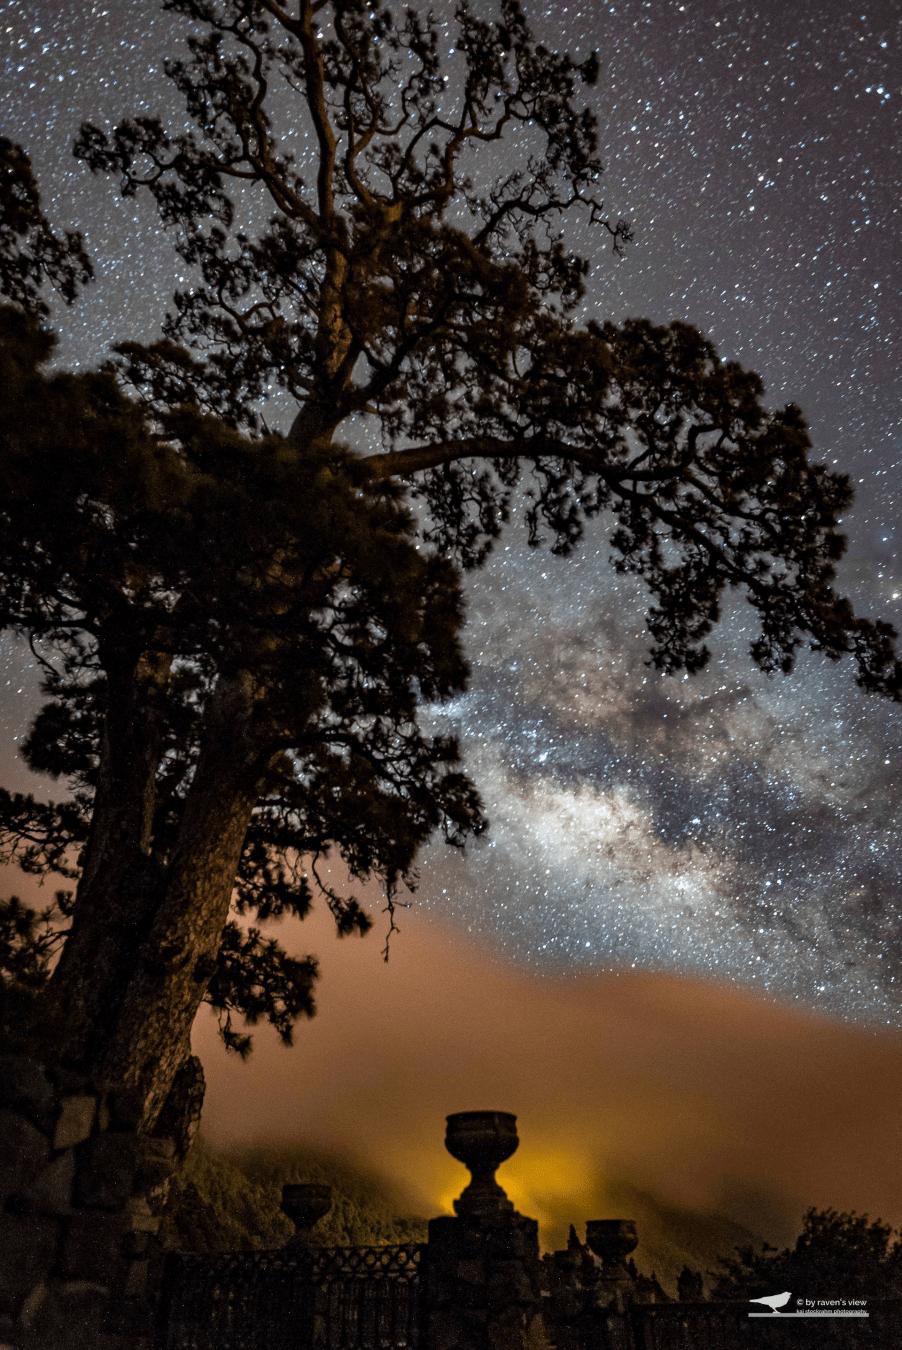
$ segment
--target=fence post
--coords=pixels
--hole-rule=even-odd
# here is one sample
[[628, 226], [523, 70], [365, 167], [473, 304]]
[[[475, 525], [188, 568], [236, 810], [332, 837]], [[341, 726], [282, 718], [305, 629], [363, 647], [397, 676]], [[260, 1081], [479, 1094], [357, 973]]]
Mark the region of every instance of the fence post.
[[542, 1277], [536, 1221], [517, 1213], [494, 1177], [496, 1169], [517, 1148], [516, 1117], [504, 1112], [469, 1112], [447, 1117], [446, 1148], [471, 1170], [472, 1180], [454, 1206], [457, 1217], [444, 1216], [431, 1220], [422, 1277], [423, 1283], [425, 1350], [550, 1350], [542, 1314]]
[[550, 1336], [558, 1350], [634, 1350], [635, 1341], [630, 1309], [636, 1298], [636, 1282], [623, 1260], [637, 1245], [636, 1224], [627, 1220], [590, 1220], [587, 1224], [587, 1244], [580, 1243], [572, 1224], [567, 1248], [547, 1255], [544, 1260], [549, 1298], [546, 1316]]

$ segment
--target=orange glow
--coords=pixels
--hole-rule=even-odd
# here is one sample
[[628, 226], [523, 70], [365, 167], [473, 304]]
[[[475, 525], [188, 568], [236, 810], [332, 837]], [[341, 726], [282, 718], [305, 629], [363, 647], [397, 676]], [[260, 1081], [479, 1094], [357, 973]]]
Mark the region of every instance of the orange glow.
[[406, 918], [387, 967], [373, 939], [336, 941], [322, 917], [281, 929], [290, 951], [318, 953], [323, 970], [317, 1018], [297, 1028], [296, 1048], [286, 1052], [266, 1029], [257, 1030], [257, 1048], [247, 1065], [224, 1057], [208, 1013], [200, 1013], [193, 1038], [209, 1078], [203, 1128], [213, 1145], [295, 1142], [357, 1159], [398, 1184], [409, 1213], [449, 1213], [469, 1174], [443, 1150], [445, 1114], [488, 1108], [516, 1113], [521, 1146], [497, 1177], [520, 1212], [539, 1219], [545, 1245], [562, 1246], [569, 1226], [590, 1218], [639, 1217], [640, 1191], [650, 1205], [722, 1214], [776, 1242], [793, 1240], [807, 1205], [867, 1212], [897, 1226], [902, 1222], [902, 1176], [897, 1165], [898, 1120], [902, 1117], [902, 1034], [836, 1023], [741, 990], [668, 975], [626, 972], [549, 979], [523, 973], [417, 915]]
[[593, 1170], [589, 1158], [563, 1149], [556, 1149], [538, 1141], [527, 1140], [516, 1155], [500, 1170], [498, 1179], [518, 1211], [538, 1219], [543, 1228], [549, 1223], [551, 1208], [557, 1209], [560, 1203], [579, 1196]]
[[[591, 1171], [587, 1159], [565, 1151], [539, 1146], [532, 1140], [533, 1146], [524, 1152], [523, 1145], [518, 1153], [500, 1168], [496, 1179], [519, 1212], [538, 1218], [542, 1222], [544, 1210], [549, 1199], [578, 1194], [587, 1173]], [[458, 1164], [454, 1177], [439, 1194], [436, 1201], [439, 1212], [453, 1213], [453, 1200], [457, 1198], [467, 1181], [467, 1176]]]

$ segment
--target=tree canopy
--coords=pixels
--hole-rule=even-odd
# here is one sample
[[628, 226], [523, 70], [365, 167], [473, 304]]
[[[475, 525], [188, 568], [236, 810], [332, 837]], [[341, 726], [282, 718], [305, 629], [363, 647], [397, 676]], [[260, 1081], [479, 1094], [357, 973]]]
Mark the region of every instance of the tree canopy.
[[718, 1258], [720, 1269], [714, 1276], [710, 1297], [715, 1300], [751, 1299], [786, 1289], [810, 1298], [899, 1297], [902, 1274], [902, 1244], [890, 1226], [864, 1215], [811, 1208], [806, 1212], [803, 1227], [793, 1247], [780, 1250], [766, 1243], [759, 1249], [751, 1247], [737, 1249], [735, 1255]]
[[[560, 226], [565, 212], [584, 211], [600, 245], [620, 250], [630, 231], [603, 211], [596, 122], [579, 95], [599, 74], [594, 55], [579, 62], [538, 45], [516, 0], [504, 0], [491, 21], [459, 3], [449, 32], [428, 15], [355, 0], [165, 0], [185, 22], [186, 55], [165, 63], [194, 129], [176, 133], [154, 116], [80, 129], [74, 152], [95, 172], [115, 175], [124, 194], [149, 193], [190, 275], [153, 343], [121, 342], [107, 370], [81, 375], [47, 373], [52, 344], [38, 283], [50, 279], [68, 300], [91, 273], [78, 235], [55, 236], [42, 215], [25, 153], [4, 142], [0, 281], [14, 304], [0, 315], [0, 360], [10, 415], [0, 434], [6, 496], [0, 507], [0, 612], [5, 626], [28, 636], [45, 671], [45, 702], [24, 748], [30, 766], [68, 781], [73, 795], [56, 806], [5, 793], [0, 820], [5, 847], [31, 871], [77, 880], [66, 941], [42, 1004], [45, 1044], [60, 1058], [142, 1086], [152, 1129], [187, 1062], [190, 1024], [203, 997], [220, 1010], [228, 1043], [247, 1049], [230, 1016], [268, 1017], [287, 1040], [296, 1017], [311, 1012], [316, 967], [228, 916], [304, 915], [318, 883], [344, 932], [369, 925], [359, 906], [338, 896], [316, 864], [333, 850], [358, 878], [378, 877], [390, 897], [413, 880], [417, 851], [437, 828], [456, 846], [485, 825], [477, 791], [460, 766], [456, 742], [424, 733], [418, 710], [465, 687], [460, 570], [483, 562], [519, 491], [531, 543], [569, 554], [589, 518], [606, 514], [614, 567], [638, 575], [649, 592], [650, 659], [665, 672], [703, 667], [725, 587], [739, 587], [760, 621], [750, 656], [764, 671], [788, 671], [803, 644], [835, 660], [850, 654], [862, 687], [898, 699], [902, 683], [891, 626], [859, 617], [833, 587], [850, 480], [815, 462], [799, 408], [767, 409], [762, 384], [685, 323], [582, 321], [587, 261], [568, 250]], [[266, 400], [276, 391], [297, 409], [286, 434], [274, 429]], [[363, 422], [379, 449], [354, 453], [341, 438]]]

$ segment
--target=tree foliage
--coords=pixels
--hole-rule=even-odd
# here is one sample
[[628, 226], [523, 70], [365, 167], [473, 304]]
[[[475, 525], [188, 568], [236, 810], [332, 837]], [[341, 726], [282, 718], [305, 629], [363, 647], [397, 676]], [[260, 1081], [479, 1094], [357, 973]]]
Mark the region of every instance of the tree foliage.
[[28, 156], [22, 148], [4, 137], [0, 137], [0, 294], [32, 313], [47, 317], [49, 308], [42, 294], [46, 282], [50, 282], [66, 303], [72, 303], [81, 287], [93, 278], [93, 269], [79, 232], [68, 231], [61, 237], [54, 233], [41, 209], [39, 193]]
[[714, 1275], [710, 1296], [713, 1300], [758, 1298], [785, 1289], [809, 1298], [899, 1297], [902, 1292], [902, 1243], [891, 1227], [866, 1215], [810, 1208], [806, 1213], [802, 1230], [793, 1247], [780, 1250], [766, 1243], [758, 1250], [750, 1246], [736, 1250], [736, 1256], [719, 1258], [720, 1271]]
[[[857, 617], [832, 585], [844, 542], [836, 527], [852, 496], [848, 479], [815, 463], [800, 410], [766, 408], [762, 384], [684, 323], [581, 321], [587, 261], [569, 251], [560, 228], [565, 212], [583, 212], [598, 241], [619, 251], [630, 230], [604, 213], [595, 120], [579, 95], [599, 74], [595, 56], [578, 61], [538, 45], [516, 0], [487, 20], [460, 2], [452, 23], [359, 0], [165, 0], [185, 24], [185, 54], [165, 64], [194, 129], [177, 132], [152, 115], [80, 130], [75, 153], [95, 172], [116, 175], [123, 194], [149, 193], [189, 274], [155, 343], [122, 342], [109, 369], [85, 375], [50, 374], [39, 279], [55, 280], [67, 298], [89, 273], [77, 235], [53, 247], [22, 152], [8, 149], [3, 279], [15, 304], [0, 320], [0, 360], [11, 413], [0, 435], [6, 498], [0, 506], [0, 618], [30, 639], [46, 673], [46, 701], [25, 747], [32, 768], [67, 779], [73, 797], [57, 806], [3, 798], [0, 829], [33, 870], [80, 872], [71, 929], [46, 999], [48, 1037], [61, 1057], [143, 1085], [152, 1123], [185, 1056], [191, 1019], [205, 995], [219, 1010], [232, 1048], [248, 1047], [230, 1018], [267, 1016], [287, 1040], [293, 1019], [312, 1010], [313, 961], [296, 961], [230, 916], [303, 916], [319, 887], [344, 933], [369, 923], [317, 865], [333, 851], [356, 877], [412, 884], [417, 851], [437, 828], [455, 845], [484, 827], [477, 791], [460, 769], [455, 742], [423, 733], [418, 709], [465, 687], [459, 569], [481, 564], [519, 492], [532, 544], [570, 553], [590, 517], [607, 515], [613, 563], [648, 587], [651, 660], [664, 671], [701, 669], [726, 587], [739, 587], [759, 618], [750, 656], [764, 671], [789, 670], [801, 645], [854, 660], [860, 685], [898, 699], [902, 680], [889, 625]], [[287, 435], [269, 427], [267, 399], [276, 390], [298, 409]], [[351, 453], [340, 436], [361, 425], [379, 439], [376, 453]]]
[[71, 914], [71, 893], [58, 891], [52, 904], [38, 911], [25, 904], [15, 895], [0, 901], [0, 973], [11, 983], [33, 990], [40, 990], [45, 982], [49, 964], [61, 939], [59, 923]]
[[[0, 824], [9, 849], [31, 872], [71, 875], [72, 847], [90, 848], [98, 828], [97, 799], [104, 790], [104, 741], [117, 711], [123, 718], [129, 791], [142, 790], [143, 830], [130, 924], [140, 923], [141, 887], [150, 887], [150, 922], [157, 884], [175, 856], [203, 745], [211, 691], [252, 670], [247, 751], [258, 782], [234, 880], [236, 912], [266, 919], [307, 912], [312, 893], [306, 870], [336, 845], [354, 875], [381, 877], [390, 891], [411, 871], [418, 846], [440, 826], [454, 843], [482, 823], [476, 794], [459, 770], [454, 742], [422, 734], [417, 723], [418, 700], [442, 698], [462, 687], [466, 672], [457, 637], [461, 603], [454, 566], [434, 553], [420, 552], [397, 484], [371, 481], [364, 465], [338, 447], [306, 453], [277, 436], [250, 441], [221, 423], [185, 407], [154, 424], [119, 392], [111, 374], [48, 377], [41, 368], [52, 344], [26, 317], [9, 309], [1, 315], [0, 360], [13, 414], [3, 447], [8, 490], [0, 565], [5, 625], [29, 634], [46, 672], [46, 701], [22, 750], [31, 768], [71, 780], [75, 796], [56, 806], [5, 793]], [[253, 928], [243, 934], [232, 920], [221, 927], [218, 957], [202, 977], [208, 1001], [223, 1014], [227, 1044], [247, 1049], [229, 1020], [236, 1011], [252, 1023], [266, 1014], [287, 1041], [294, 1018], [311, 1012], [315, 962], [293, 960]], [[356, 902], [323, 885], [341, 932], [365, 931], [370, 922]], [[152, 746], [147, 779], [138, 783], [133, 750], [142, 730]], [[141, 706], [113, 710], [110, 703], [131, 683]], [[220, 728], [223, 753], [233, 759], [235, 722]], [[37, 465], [44, 485], [34, 492]]]

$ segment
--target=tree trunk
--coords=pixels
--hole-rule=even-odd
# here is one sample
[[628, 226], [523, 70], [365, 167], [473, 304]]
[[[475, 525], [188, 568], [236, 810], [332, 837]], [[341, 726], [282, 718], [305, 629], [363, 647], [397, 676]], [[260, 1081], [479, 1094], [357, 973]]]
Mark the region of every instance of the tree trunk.
[[51, 1057], [75, 1065], [89, 1064], [99, 1050], [98, 1032], [115, 1014], [135, 965], [161, 891], [161, 866], [150, 854], [160, 736], [157, 700], [169, 677], [169, 658], [145, 655], [129, 662], [107, 658], [108, 682], [107, 708], [91, 831], [85, 852], [72, 925], [47, 993], [46, 1040]]
[[219, 682], [205, 718], [203, 747], [185, 805], [176, 848], [167, 873], [165, 888], [152, 919], [139, 962], [128, 983], [117, 1015], [106, 1031], [97, 1062], [104, 1077], [138, 1087], [145, 1097], [144, 1130], [152, 1130], [189, 1052], [190, 1030], [215, 964], [248, 825], [260, 795], [271, 754], [270, 739], [253, 713], [260, 692], [246, 671]]
[[166, 866], [153, 855], [151, 829], [160, 746], [151, 669], [146, 661], [133, 677], [111, 682], [96, 811], [71, 930], [48, 991], [45, 1035], [48, 1057], [84, 1069], [99, 1078], [139, 1087], [146, 1101], [143, 1131], [151, 1132], [190, 1056], [190, 1029], [215, 964], [249, 820], [259, 797], [272, 751], [260, 711], [263, 691], [246, 671], [220, 681], [210, 700], [201, 734], [202, 748], [186, 801], [173, 854]]

